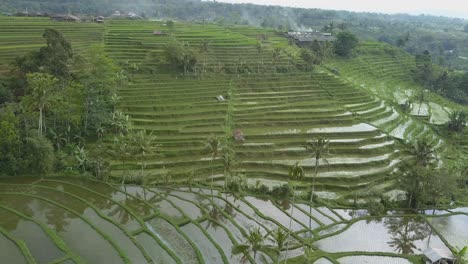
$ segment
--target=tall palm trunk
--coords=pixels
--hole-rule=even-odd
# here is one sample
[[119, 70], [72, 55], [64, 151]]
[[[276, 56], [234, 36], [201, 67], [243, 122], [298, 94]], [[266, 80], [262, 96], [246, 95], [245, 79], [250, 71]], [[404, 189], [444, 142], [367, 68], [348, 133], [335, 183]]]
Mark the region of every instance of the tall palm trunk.
[[213, 180], [214, 176], [214, 171], [213, 164], [214, 156], [211, 161], [211, 164], [210, 165], [212, 170], [211, 179], [211, 184], [210, 188], [211, 192], [211, 197], [213, 204], [214, 202], [213, 190], [214, 178]]
[[289, 248], [290, 234], [291, 236], [292, 222], [294, 209], [295, 193], [296, 189], [296, 185], [294, 185], [293, 188], [293, 193], [291, 207], [291, 212], [289, 224], [288, 233], [286, 244], [287, 244], [286, 251], [285, 260], [285, 264], [287, 263]]
[[41, 106], [39, 109], [39, 121], [38, 125], [39, 129], [39, 135], [42, 135], [43, 131], [43, 109]]
[[319, 160], [318, 156], [317, 158], [316, 156], [315, 170], [313, 180], [311, 193], [310, 200], [310, 204], [309, 224], [309, 229], [311, 229], [312, 220], [312, 216], [313, 198], [315, 189], [315, 185], [318, 172]]

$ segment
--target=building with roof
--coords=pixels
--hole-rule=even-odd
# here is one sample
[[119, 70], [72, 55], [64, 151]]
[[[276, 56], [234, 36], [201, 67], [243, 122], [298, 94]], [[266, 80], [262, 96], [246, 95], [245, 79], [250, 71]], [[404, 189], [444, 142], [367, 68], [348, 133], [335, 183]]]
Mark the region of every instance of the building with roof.
[[316, 31], [306, 31], [304, 32], [287, 32], [288, 39], [289, 38], [293, 40], [294, 40], [297, 45], [301, 46], [305, 46], [309, 45], [315, 41], [320, 42], [333, 42], [337, 39], [330, 33], [324, 33]]
[[427, 259], [428, 263], [435, 264], [456, 264], [456, 258], [449, 249], [445, 248], [446, 249], [438, 248], [427, 248], [427, 249], [423, 251], [423, 253]]

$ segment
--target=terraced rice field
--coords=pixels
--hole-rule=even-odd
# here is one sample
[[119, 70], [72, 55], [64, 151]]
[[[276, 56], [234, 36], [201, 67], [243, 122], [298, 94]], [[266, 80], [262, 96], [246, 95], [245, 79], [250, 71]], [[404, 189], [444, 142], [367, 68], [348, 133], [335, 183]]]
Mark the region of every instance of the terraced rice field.
[[29, 51], [36, 50], [45, 45], [45, 41], [42, 37], [45, 28], [53, 28], [59, 30], [72, 44], [75, 54], [85, 53], [91, 44], [97, 43], [101, 43], [105, 26], [94, 23], [70, 23], [54, 22], [47, 18], [28, 18], [0, 17], [0, 74], [11, 69], [10, 64], [14, 61], [15, 57], [23, 55]]
[[[300, 262], [308, 244], [315, 251], [321, 250], [330, 253], [327, 260], [323, 258], [314, 263], [337, 263], [367, 263], [362, 261], [379, 261], [370, 263], [409, 263], [408, 254], [418, 254], [427, 246], [440, 247], [456, 247], [468, 243], [468, 237], [460, 233], [468, 220], [468, 215], [463, 208], [423, 216], [401, 215], [397, 211], [384, 218], [373, 218], [368, 216], [365, 210], [337, 209], [323, 207], [313, 208], [301, 203], [291, 204], [280, 201], [266, 200], [256, 197], [236, 197], [216, 189], [213, 197], [210, 190], [197, 187], [150, 187], [114, 185], [96, 181], [73, 178], [20, 178], [18, 179], [0, 179], [0, 258], [8, 263], [239, 263], [242, 255], [232, 255], [231, 250], [234, 245], [245, 243], [249, 232], [258, 227], [265, 238], [265, 247], [253, 259], [253, 252], [248, 256], [247, 263], [272, 263], [278, 259], [290, 258]], [[287, 256], [285, 247], [279, 255], [273, 252], [276, 244], [270, 233], [278, 228], [287, 231], [290, 217], [292, 216], [292, 236], [288, 243], [290, 249]], [[391, 241], [406, 241], [400, 236], [418, 237], [409, 241], [417, 246], [411, 252], [401, 251], [405, 246]], [[439, 235], [450, 244], [444, 244]], [[358, 253], [367, 252], [365, 257]], [[380, 255], [386, 253], [386, 258]]]
[[[186, 41], [195, 51], [203, 41], [209, 40], [209, 51], [200, 55], [200, 62], [207, 73], [194, 76], [175, 76], [167, 71], [162, 60], [164, 47], [171, 40], [169, 36], [152, 36], [152, 30], [168, 31], [162, 22], [148, 22], [110, 21], [106, 26], [104, 41], [107, 54], [125, 65], [137, 65], [148, 73], [132, 75], [130, 86], [120, 89], [119, 94], [123, 98], [120, 108], [131, 117], [133, 129], [143, 129], [156, 132], [161, 155], [146, 157], [148, 175], [144, 178], [147, 183], [156, 183], [164, 175], [171, 175], [172, 180], [182, 180], [192, 176], [199, 180], [213, 176], [219, 185], [223, 183], [225, 171], [220, 157], [212, 161], [206, 150], [206, 139], [211, 135], [217, 135], [223, 142], [223, 147], [233, 149], [240, 165], [237, 171], [244, 174], [248, 182], [254, 183], [258, 180], [270, 187], [288, 182], [287, 173], [288, 167], [298, 161], [306, 170], [306, 175], [300, 188], [306, 188], [312, 179], [316, 163], [303, 147], [308, 140], [324, 135], [331, 140], [331, 155], [321, 162], [318, 178], [318, 189], [327, 190], [323, 195], [338, 198], [339, 193], [364, 188], [368, 186], [376, 186], [384, 191], [391, 190], [391, 184], [387, 181], [397, 169], [400, 161], [406, 157], [398, 139], [406, 139], [416, 137], [427, 137], [440, 146], [443, 142], [432, 134], [428, 128], [397, 112], [390, 106], [364, 89], [323, 71], [307, 72], [279, 73], [269, 70], [273, 65], [287, 67], [299, 62], [297, 49], [287, 45], [287, 40], [275, 32], [243, 27], [226, 27], [177, 23], [173, 37], [179, 41]], [[233, 131], [240, 129], [246, 138], [245, 142], [231, 142]], [[228, 73], [240, 65], [249, 65], [251, 73]], [[129, 168], [116, 163], [113, 168], [113, 173], [116, 178]], [[273, 59], [274, 47], [285, 47], [287, 51], [281, 54], [279, 58]], [[261, 52], [255, 47], [261, 35], [263, 40], [263, 48]], [[217, 95], [222, 95], [227, 101], [216, 101]], [[140, 164], [134, 164], [132, 168], [136, 171]]]
[[[146, 168], [145, 183], [155, 183], [168, 174], [175, 181], [191, 178], [202, 180], [212, 176], [219, 185], [224, 181], [224, 167], [220, 156], [212, 161], [206, 147], [207, 138], [213, 134], [220, 139], [223, 149], [233, 151], [239, 164], [236, 171], [245, 175], [250, 184], [258, 180], [270, 187], [288, 182], [287, 173], [288, 167], [298, 161], [307, 170], [300, 189], [308, 188], [315, 170], [315, 161], [303, 148], [307, 141], [323, 135], [331, 139], [330, 155], [320, 162], [318, 181], [319, 193], [326, 197], [339, 198], [342, 193], [374, 186], [383, 191], [390, 191], [392, 187], [391, 179], [401, 161], [406, 158], [404, 143], [425, 137], [436, 145], [440, 154], [451, 151], [452, 147], [434, 133], [431, 127], [410, 115], [401, 112], [388, 102], [369, 91], [369, 87], [358, 87], [352, 81], [356, 79], [373, 78], [372, 92], [382, 86], [410, 84], [409, 71], [414, 65], [410, 57], [384, 45], [371, 43], [363, 44], [359, 49], [360, 56], [349, 61], [332, 61], [328, 67], [338, 67], [343, 77], [333, 75], [320, 68], [311, 72], [296, 69], [301, 63], [298, 49], [289, 45], [287, 40], [279, 32], [240, 26], [226, 27], [211, 25], [177, 23], [172, 35], [153, 35], [154, 31], [170, 32], [163, 22], [114, 20], [104, 24], [84, 23], [58, 23], [36, 18], [0, 18], [0, 29], [3, 54], [0, 59], [4, 68], [15, 56], [43, 45], [41, 34], [44, 28], [51, 27], [61, 30], [78, 52], [84, 53], [91, 43], [103, 43], [106, 54], [129, 71], [130, 84], [119, 89], [119, 96], [123, 98], [118, 108], [130, 117], [133, 130], [146, 129], [156, 135], [159, 153], [142, 157], [139, 162], [123, 166], [117, 162], [112, 162], [112, 175], [119, 178], [124, 172], [136, 173], [144, 161]], [[176, 75], [164, 59], [164, 49], [172, 38], [184, 43], [199, 54], [198, 74]], [[426, 105], [434, 123], [446, 122], [448, 109], [433, 102]], [[245, 142], [233, 142], [232, 135], [238, 128], [245, 136]], [[199, 47], [205, 41], [209, 48], [204, 52]], [[27, 44], [19, 44], [17, 40], [28, 38]], [[227, 100], [219, 101], [215, 98], [221, 95]], [[285, 50], [275, 55], [278, 46]], [[256, 44], [262, 41], [261, 50]]]

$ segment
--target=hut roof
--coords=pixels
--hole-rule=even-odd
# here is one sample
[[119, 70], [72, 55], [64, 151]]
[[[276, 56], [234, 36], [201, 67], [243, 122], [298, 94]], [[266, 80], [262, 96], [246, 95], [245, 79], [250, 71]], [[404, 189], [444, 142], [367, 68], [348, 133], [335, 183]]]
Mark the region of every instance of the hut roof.
[[422, 252], [432, 263], [438, 262], [438, 261], [443, 259], [448, 260], [454, 260], [456, 259], [452, 253], [448, 249], [434, 248], [428, 248]]

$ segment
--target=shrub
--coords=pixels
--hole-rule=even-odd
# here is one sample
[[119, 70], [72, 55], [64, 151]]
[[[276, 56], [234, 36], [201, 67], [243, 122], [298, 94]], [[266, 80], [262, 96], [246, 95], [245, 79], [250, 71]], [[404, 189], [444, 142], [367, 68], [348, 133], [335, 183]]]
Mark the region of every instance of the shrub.
[[461, 111], [454, 111], [450, 113], [449, 117], [448, 128], [453, 131], [458, 132], [462, 132], [466, 124], [467, 115], [465, 112]]
[[291, 189], [289, 184], [283, 184], [285, 185], [277, 186], [273, 187], [272, 191], [270, 192], [273, 197], [278, 198], [285, 198], [289, 196], [291, 192]]

